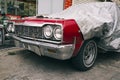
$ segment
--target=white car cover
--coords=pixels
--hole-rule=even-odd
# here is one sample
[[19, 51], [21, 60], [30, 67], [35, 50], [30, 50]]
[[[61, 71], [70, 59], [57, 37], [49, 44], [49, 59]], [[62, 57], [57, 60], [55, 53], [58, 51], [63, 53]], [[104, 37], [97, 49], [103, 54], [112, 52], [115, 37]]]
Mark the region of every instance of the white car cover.
[[[49, 15], [49, 17], [56, 18], [73, 19], [74, 19], [80, 28], [81, 31], [85, 40], [90, 39], [94, 37], [99, 37], [100, 39], [99, 43], [98, 41], [98, 46], [106, 50], [108, 50], [120, 52], [120, 10], [119, 8], [115, 3], [111, 2], [92, 2], [94, 3], [90, 3], [75, 5], [59, 13], [57, 13]], [[74, 27], [73, 25], [72, 27]]]

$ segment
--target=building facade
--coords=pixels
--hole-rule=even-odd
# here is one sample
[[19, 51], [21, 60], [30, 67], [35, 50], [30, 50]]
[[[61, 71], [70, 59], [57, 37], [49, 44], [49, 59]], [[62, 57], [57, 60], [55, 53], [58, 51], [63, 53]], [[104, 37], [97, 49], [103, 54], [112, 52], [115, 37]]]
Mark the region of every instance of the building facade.
[[36, 15], [36, 0], [0, 0], [0, 14], [5, 14], [18, 15], [25, 16]]

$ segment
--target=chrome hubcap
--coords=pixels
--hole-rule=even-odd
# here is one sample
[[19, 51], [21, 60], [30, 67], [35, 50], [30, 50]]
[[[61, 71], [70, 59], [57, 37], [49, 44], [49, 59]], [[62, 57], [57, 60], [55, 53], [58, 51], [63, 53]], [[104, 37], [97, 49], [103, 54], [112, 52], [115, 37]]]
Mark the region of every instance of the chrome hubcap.
[[87, 66], [85, 67], [89, 67], [93, 64], [96, 57], [96, 51], [97, 53], [96, 44], [95, 42], [89, 42], [88, 45], [87, 44], [84, 50], [84, 54], [83, 59], [85, 60], [83, 60], [85, 65]]

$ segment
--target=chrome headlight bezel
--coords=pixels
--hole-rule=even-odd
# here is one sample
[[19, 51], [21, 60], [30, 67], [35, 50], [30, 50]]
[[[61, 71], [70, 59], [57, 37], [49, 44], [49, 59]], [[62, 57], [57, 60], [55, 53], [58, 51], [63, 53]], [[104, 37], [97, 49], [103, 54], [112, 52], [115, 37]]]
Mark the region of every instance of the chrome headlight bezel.
[[14, 33], [15, 31], [15, 27], [13, 22], [9, 23], [8, 22], [7, 31], [10, 32]]
[[48, 39], [52, 37], [53, 33], [53, 29], [51, 25], [48, 25], [44, 26], [43, 32], [44, 36], [44, 37]]
[[[45, 24], [43, 27], [43, 33], [44, 37], [43, 35], [44, 39], [45, 39], [53, 41], [62, 41], [63, 37], [62, 25], [60, 24]], [[47, 34], [46, 36], [47, 32], [49, 32], [49, 37]], [[48, 31], [47, 29], [48, 27]]]
[[54, 29], [53, 35], [54, 33], [54, 38], [57, 40], [61, 40], [62, 38], [62, 28], [61, 30], [60, 26], [56, 26]]

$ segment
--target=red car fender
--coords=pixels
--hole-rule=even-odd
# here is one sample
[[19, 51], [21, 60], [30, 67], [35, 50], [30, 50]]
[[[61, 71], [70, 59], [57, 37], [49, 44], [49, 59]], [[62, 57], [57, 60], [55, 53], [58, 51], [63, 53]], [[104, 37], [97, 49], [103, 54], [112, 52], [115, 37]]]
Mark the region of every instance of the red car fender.
[[82, 45], [82, 44], [84, 41], [82, 33], [80, 30], [79, 26], [77, 24], [74, 19], [68, 19], [70, 20], [65, 20], [64, 23], [63, 27], [64, 25], [63, 32], [63, 43], [66, 44], [72, 44], [70, 43], [75, 44], [75, 48], [73, 54], [73, 56], [76, 56], [80, 49]]

